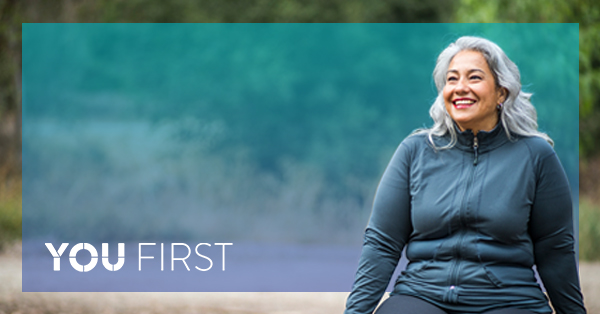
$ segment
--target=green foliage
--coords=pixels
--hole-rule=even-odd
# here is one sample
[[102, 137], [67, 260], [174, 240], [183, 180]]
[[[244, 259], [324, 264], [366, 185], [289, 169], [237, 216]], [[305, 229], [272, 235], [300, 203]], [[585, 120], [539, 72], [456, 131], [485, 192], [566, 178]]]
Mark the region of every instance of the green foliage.
[[20, 157], [21, 143], [21, 98], [20, 94], [21, 84], [20, 62], [21, 50], [20, 25], [19, 13], [16, 7], [16, 1], [0, 1], [0, 128], [0, 178], [19, 176], [21, 171]]
[[308, 1], [298, 0], [234, 0], [224, 1], [220, 0], [190, 1], [181, 0], [169, 1], [145, 1], [139, 0], [129, 1], [106, 0], [102, 1], [83, 1], [78, 7], [79, 17], [87, 21], [118, 22], [209, 22], [213, 23], [248, 22], [276, 23], [285, 22], [432, 22], [449, 21], [449, 16], [445, 13], [451, 11], [453, 1], [440, 2], [433, 0], [391, 0], [375, 2], [364, 0], [338, 0], [326, 1], [312, 0]]
[[[557, 48], [557, 41], [533, 36], [548, 26], [509, 26], [497, 25], [459, 29], [449, 25], [286, 25], [196, 25], [48, 24], [24, 26], [23, 78], [27, 86], [24, 121], [24, 185], [38, 190], [26, 189], [30, 197], [25, 216], [33, 225], [25, 229], [45, 234], [48, 221], [65, 225], [51, 232], [79, 232], [70, 226], [81, 226], [83, 230], [106, 230], [101, 236], [145, 237], [151, 229], [172, 237], [209, 230], [209, 225], [223, 225], [207, 219], [198, 231], [179, 224], [202, 220], [202, 210], [218, 213], [215, 219], [241, 219], [238, 230], [253, 217], [266, 219], [276, 212], [295, 222], [308, 217], [316, 222], [364, 227], [364, 215], [368, 213], [376, 183], [398, 143], [414, 129], [429, 124], [427, 111], [436, 94], [430, 78], [437, 54], [457, 32], [477, 32], [497, 38], [506, 29], [516, 34], [505, 48], [509, 53], [541, 43]], [[565, 86], [544, 87], [563, 91], [562, 99], [573, 98], [577, 78], [562, 68], [554, 75], [565, 77]], [[129, 221], [138, 216], [145, 218], [139, 229], [121, 227], [115, 221]], [[564, 34], [564, 40], [575, 41], [571, 29], [558, 26], [548, 32]], [[537, 54], [531, 73], [556, 55]], [[297, 226], [320, 239], [323, 234], [306, 228], [319, 223], [305, 223]], [[156, 219], [162, 208], [170, 209], [170, 219]], [[566, 120], [575, 125], [576, 113], [571, 109]], [[573, 57], [561, 50], [558, 56], [572, 61]], [[286, 224], [273, 224], [273, 228], [293, 229]], [[566, 138], [573, 138], [576, 130], [570, 130]], [[335, 228], [317, 228], [330, 233]], [[262, 235], [261, 227], [251, 234]], [[55, 221], [69, 216], [69, 221]]]
[[[600, 5], [598, 1], [588, 0], [560, 0], [554, 1], [550, 4], [543, 0], [514, 1], [504, 0], [476, 1], [472, 0], [462, 0], [458, 3], [455, 18], [456, 22], [480, 23], [499, 22], [512, 22], [521, 23], [525, 22], [558, 23], [579, 23], [579, 72], [580, 96], [579, 100], [580, 114], [580, 141], [579, 145], [581, 155], [587, 157], [600, 153], [600, 145], [597, 144], [600, 138], [600, 81]], [[548, 65], [549, 70], [558, 67], [562, 64], [553, 62]], [[548, 80], [556, 78], [548, 75]]]
[[[372, 192], [364, 193], [364, 185], [372, 186], [371, 179], [388, 158], [398, 140], [408, 132], [410, 117], [395, 119], [401, 112], [392, 100], [397, 97], [390, 87], [399, 82], [392, 70], [404, 62], [391, 50], [383, 51], [375, 46], [390, 39], [355, 33], [338, 43], [338, 49], [322, 53], [317, 46], [308, 44], [302, 52], [289, 49], [294, 41], [311, 42], [311, 37], [328, 36], [316, 30], [306, 33], [299, 32], [288, 38], [275, 31], [262, 38], [258, 35], [240, 39], [235, 34], [229, 39], [198, 33], [182, 39], [163, 24], [147, 41], [121, 31], [124, 26], [117, 24], [112, 32], [105, 34], [93, 33], [91, 38], [83, 38], [75, 32], [64, 32], [57, 40], [42, 36], [33, 38], [47, 48], [66, 47], [69, 42], [92, 42], [79, 51], [69, 51], [72, 60], [65, 59], [65, 54], [49, 48], [38, 68], [40, 75], [32, 83], [43, 88], [44, 98], [36, 98], [37, 92], [25, 101], [39, 105], [25, 114], [39, 113], [64, 114], [66, 120], [86, 112], [101, 120], [121, 114], [129, 118], [152, 118], [157, 125], [179, 121], [181, 117], [192, 116], [177, 136], [184, 139], [203, 137], [198, 146], [211, 142], [212, 148], [221, 150], [221, 159], [233, 162], [243, 155], [248, 168], [258, 167], [258, 172], [275, 168], [280, 180], [287, 180], [289, 159], [302, 158], [302, 169], [312, 168], [311, 163], [320, 163], [330, 180], [343, 180], [359, 198], [359, 207], [368, 205]], [[20, 113], [21, 23], [76, 22], [332, 22], [443, 22], [451, 19], [453, 1], [421, 0], [390, 0], [375, 2], [363, 0], [307, 1], [300, 0], [162, 1], [80, 0], [76, 1], [0, 0], [0, 113]], [[175, 62], [164, 62], [163, 49], [173, 43], [169, 39], [182, 43], [191, 42], [202, 51], [173, 46], [171, 51], [179, 57]], [[343, 73], [359, 76], [375, 65], [388, 80], [382, 80], [373, 75], [357, 83], [348, 83]], [[348, 58], [363, 58], [349, 71], [340, 71], [340, 61], [331, 56], [336, 54]], [[83, 158], [87, 156], [101, 164], [106, 158], [104, 151], [98, 150], [68, 157]], [[310, 58], [323, 59], [304, 76], [296, 76]], [[374, 86], [383, 94], [361, 95], [355, 91]], [[345, 55], [345, 49], [364, 44], [361, 55]], [[373, 136], [376, 127], [392, 130], [393, 134]], [[319, 196], [314, 207], [325, 207], [329, 196]], [[146, 57], [133, 53], [131, 46], [142, 47]], [[55, 104], [71, 104], [66, 111], [57, 111]], [[274, 96], [265, 101], [258, 96], [269, 91]], [[242, 54], [239, 47], [247, 47], [249, 42], [255, 46]], [[166, 104], [172, 105], [159, 110], [149, 104]], [[142, 87], [156, 92], [144, 95], [138, 92]], [[46, 170], [28, 166], [30, 170], [40, 175]], [[422, 79], [429, 77], [429, 71], [416, 74]], [[332, 116], [348, 124], [331, 123]], [[211, 77], [196, 75], [203, 72], [217, 74]], [[341, 179], [338, 174], [344, 171], [350, 175]], [[69, 64], [63, 68], [51, 68], [58, 64]], [[338, 104], [330, 106], [332, 99], [340, 100]], [[349, 136], [353, 139], [338, 140], [342, 136]], [[120, 57], [124, 57], [121, 63], [114, 63]], [[281, 48], [274, 44], [282, 40]], [[317, 84], [305, 84], [313, 79]], [[378, 150], [387, 147], [385, 154]], [[20, 133], [14, 140], [20, 141]]]
[[21, 200], [21, 182], [14, 182], [14, 180], [8, 180], [8, 181], [0, 185], [0, 250], [6, 245], [21, 238], [21, 223], [22, 219], [21, 214], [22, 205]]
[[[453, 1], [445, 1], [441, 5], [435, 0], [389, 0], [375, 3], [364, 0], [335, 1], [271, 0], [234, 0], [224, 1], [218, 0], [196, 1], [179, 0], [169, 1], [126, 1], [114, 0], [48, 1], [26, 0], [22, 1], [6, 0], [0, 2], [0, 13], [2, 20], [0, 31], [0, 87], [0, 114], [5, 110], [20, 111], [20, 107], [15, 106], [20, 102], [20, 87], [15, 86], [15, 82], [20, 80], [20, 59], [8, 58], [8, 56], [20, 56], [21, 38], [21, 23], [58, 22], [142, 22], [151, 23], [174, 22], [186, 23], [209, 22], [375, 22], [447, 22], [451, 16], [446, 13], [452, 10]], [[122, 75], [112, 84], [127, 87], [133, 78]], [[93, 85], [99, 80], [106, 81], [106, 77], [93, 77], [86, 76], [84, 84]], [[99, 68], [111, 61], [101, 57], [95, 65]], [[155, 81], [163, 79], [157, 77], [150, 67], [147, 72], [150, 78]], [[99, 47], [97, 51], [90, 51], [89, 54], [97, 56], [108, 52]], [[169, 38], [169, 33], [156, 34], [159, 40]], [[77, 38], [66, 34], [62, 41], [77, 40]], [[136, 38], [126, 38], [116, 36], [124, 40], [136, 43]], [[109, 57], [111, 53], [118, 54], [126, 51], [108, 51]], [[212, 40], [208, 37], [203, 43], [210, 45]], [[180, 98], [189, 98], [190, 94], [182, 94]], [[299, 39], [312, 34], [299, 34]], [[112, 38], [100, 38], [102, 40], [110, 42]], [[202, 40], [202, 35], [198, 34], [195, 38]], [[81, 80], [83, 77], [75, 77], [71, 80]], [[112, 108], [104, 108], [102, 112], [110, 111]], [[219, 51], [219, 47], [215, 47], [212, 51]], [[149, 49], [158, 48], [150, 45]], [[90, 72], [96, 73], [93, 68]]]
[[[27, 106], [30, 116], [58, 116], [62, 121], [84, 119], [119, 119], [164, 121], [193, 117], [205, 125], [216, 124], [222, 126], [218, 141], [214, 141], [214, 152], [228, 158], [244, 151], [249, 159], [259, 170], [280, 173], [282, 163], [288, 159], [320, 168], [330, 182], [340, 183], [377, 177], [398, 142], [414, 129], [428, 124], [427, 110], [436, 93], [431, 87], [431, 73], [436, 55], [445, 44], [446, 34], [460, 31], [451, 25], [278, 25], [122, 25], [77, 25], [52, 24], [43, 26], [25, 25], [24, 47], [33, 47], [24, 52], [24, 76], [29, 87]], [[506, 41], [505, 49], [525, 58], [526, 73], [537, 73], [531, 81], [552, 92], [539, 94], [555, 96], [541, 109], [574, 111], [557, 103], [575, 98], [576, 65], [568, 64], [568, 60], [577, 60], [573, 48], [560, 50], [552, 37], [539, 35], [540, 31], [574, 41], [573, 27], [493, 25], [489, 28], [474, 26], [460, 32], [479, 32], [502, 39], [502, 31], [520, 32], [520, 40]], [[541, 117], [568, 117], [546, 122], [555, 129], [577, 126], [563, 111]], [[563, 65], [542, 73], [539, 60]], [[542, 49], [530, 51], [537, 44], [555, 48], [553, 55]], [[565, 84], [558, 84], [548, 77], [560, 77]], [[556, 137], [574, 135], [570, 132], [557, 132]], [[565, 145], [560, 150], [574, 151]]]
[[0, 116], [6, 113], [13, 113], [20, 110], [20, 100], [19, 95], [20, 91], [18, 86], [20, 79], [21, 32], [20, 31], [22, 15], [18, 8], [18, 4], [14, 1], [0, 0]]
[[597, 221], [600, 221], [600, 206], [593, 202], [582, 197], [579, 208], [579, 255], [582, 260], [595, 261], [600, 260], [600, 250], [598, 250], [598, 243], [600, 243], [600, 226]]
[[[596, 24], [587, 28], [580, 27], [580, 129], [580, 145], [581, 153], [586, 156], [600, 153], [600, 145], [598, 145], [600, 138], [600, 105], [600, 23], [596, 22]], [[600, 20], [600, 15], [599, 13], [596, 20]]]
[[[218, 130], [212, 148], [224, 158], [235, 158], [241, 151], [246, 152], [249, 162], [260, 170], [282, 175], [284, 162], [303, 163], [322, 170], [329, 182], [344, 185], [348, 182], [378, 177], [398, 142], [414, 129], [426, 124], [429, 100], [435, 97], [430, 86], [431, 69], [446, 25], [428, 27], [380, 25], [250, 25], [243, 27], [236, 25], [77, 25], [52, 24], [43, 26], [25, 25], [24, 47], [33, 47], [25, 51], [23, 73], [28, 86], [26, 107], [29, 111], [26, 117], [59, 117], [63, 121], [112, 119], [161, 122], [193, 118], [202, 126], [214, 125]], [[205, 135], [191, 132], [184, 136], [200, 138]], [[330, 191], [339, 190], [335, 185]]]
[[[98, 30], [98, 25], [89, 25], [90, 33], [66, 30], [57, 39], [47, 35], [64, 30], [56, 25], [46, 25], [47, 34], [23, 39], [45, 47], [44, 59], [34, 63], [38, 76], [29, 76], [34, 86], [42, 88], [28, 99], [37, 113], [57, 115], [68, 121], [89, 114], [92, 121], [114, 117], [151, 120], [157, 125], [189, 118], [177, 135], [182, 139], [201, 138], [224, 162], [249, 161], [248, 168], [286, 183], [290, 164], [322, 174], [318, 181], [325, 185], [338, 181], [347, 195], [361, 195], [351, 208], [365, 208], [371, 200], [364, 186], [378, 176], [395, 146], [410, 130], [427, 124], [428, 101], [435, 97], [430, 78], [435, 56], [451, 38], [447, 35], [471, 32], [490, 37], [513, 55], [524, 74], [524, 82], [554, 87], [556, 93], [537, 93], [533, 102], [547, 104], [538, 108], [544, 124], [562, 125], [559, 99], [572, 99], [571, 91], [551, 83], [555, 80], [571, 80], [576, 71], [561, 72], [571, 58], [555, 51], [529, 53], [533, 43], [558, 36], [573, 38], [570, 33], [529, 34], [529, 40], [514, 41], [492, 25], [432, 26], [428, 32], [417, 34], [386, 32], [368, 33], [356, 28], [343, 33], [333, 27], [285, 25], [241, 36], [221, 25], [221, 32], [177, 32], [174, 26], [160, 25], [136, 34], [135, 26], [116, 24], [107, 32]], [[2, 20], [0, 31], [0, 110], [16, 111], [20, 91], [14, 79], [20, 68], [12, 58], [21, 54], [21, 22], [448, 22], [532, 21], [543, 22], [580, 22], [581, 149], [586, 155], [594, 152], [600, 129], [597, 125], [600, 82], [598, 71], [599, 56], [598, 6], [590, 1], [557, 1], [552, 6], [541, 0], [525, 1], [480, 1], [394, 0], [378, 1], [352, 0], [318, 1], [288, 0], [124, 1], [118, 0], [0, 1]], [[527, 68], [540, 56], [549, 61], [545, 70]], [[322, 199], [334, 199], [328, 190], [329, 195], [317, 195], [313, 208], [326, 208]], [[70, 54], [54, 53], [74, 42], [80, 43], [77, 51], [67, 50]], [[98, 161], [104, 161], [105, 151], [88, 152]], [[415, 50], [401, 56], [402, 44]], [[319, 43], [334, 38], [325, 49]], [[239, 180], [251, 180], [251, 174], [244, 174]], [[561, 133], [549, 134], [560, 142]], [[174, 56], [173, 60], [165, 62], [165, 56]], [[578, 162], [567, 159], [568, 166]]]

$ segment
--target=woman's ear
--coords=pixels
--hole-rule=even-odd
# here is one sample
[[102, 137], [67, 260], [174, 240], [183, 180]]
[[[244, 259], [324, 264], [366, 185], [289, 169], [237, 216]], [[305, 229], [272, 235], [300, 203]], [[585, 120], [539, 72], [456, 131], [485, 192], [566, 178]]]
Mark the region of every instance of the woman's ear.
[[500, 87], [499, 99], [499, 103], [503, 103], [507, 100], [509, 93], [509, 91], [505, 88], [504, 87]]

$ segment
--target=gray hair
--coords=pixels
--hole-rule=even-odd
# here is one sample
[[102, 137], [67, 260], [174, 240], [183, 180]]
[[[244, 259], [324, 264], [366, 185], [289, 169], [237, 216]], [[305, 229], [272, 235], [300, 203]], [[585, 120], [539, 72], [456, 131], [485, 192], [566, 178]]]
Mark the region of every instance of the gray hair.
[[479, 37], [465, 36], [460, 38], [443, 50], [438, 57], [433, 74], [433, 78], [439, 94], [431, 107], [429, 112], [435, 124], [430, 128], [416, 130], [415, 133], [427, 133], [430, 143], [436, 147], [432, 136], [442, 136], [448, 133], [451, 137], [450, 143], [439, 149], [446, 149], [451, 148], [456, 144], [457, 135], [452, 118], [446, 110], [443, 95], [443, 91], [446, 81], [446, 73], [452, 59], [458, 52], [466, 50], [475, 51], [482, 53], [492, 73], [498, 88], [504, 88], [509, 92], [499, 113], [500, 120], [508, 137], [512, 139], [511, 133], [524, 136], [535, 136], [543, 138], [553, 146], [553, 140], [546, 134], [538, 131], [537, 114], [535, 109], [530, 100], [532, 94], [521, 91], [520, 73], [515, 63], [510, 60], [499, 46], [489, 40]]

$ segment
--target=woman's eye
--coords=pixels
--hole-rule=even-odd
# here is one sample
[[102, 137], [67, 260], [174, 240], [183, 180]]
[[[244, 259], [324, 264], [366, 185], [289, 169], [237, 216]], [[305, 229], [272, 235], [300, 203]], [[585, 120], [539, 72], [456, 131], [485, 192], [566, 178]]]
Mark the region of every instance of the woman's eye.
[[481, 77], [477, 75], [474, 75], [470, 77], [470, 79], [475, 80], [479, 80], [483, 79]]
[[448, 76], [447, 81], [455, 81], [458, 79], [455, 77], [449, 77]]

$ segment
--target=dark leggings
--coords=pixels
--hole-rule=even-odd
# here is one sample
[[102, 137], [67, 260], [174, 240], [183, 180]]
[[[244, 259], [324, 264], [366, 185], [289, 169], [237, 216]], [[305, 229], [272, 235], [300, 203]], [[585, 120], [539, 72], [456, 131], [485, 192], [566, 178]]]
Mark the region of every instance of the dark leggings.
[[[435, 306], [430, 303], [415, 297], [403, 295], [396, 295], [385, 300], [374, 314], [450, 314]], [[482, 314], [536, 314], [528, 310], [512, 308], [506, 308], [485, 312]]]

